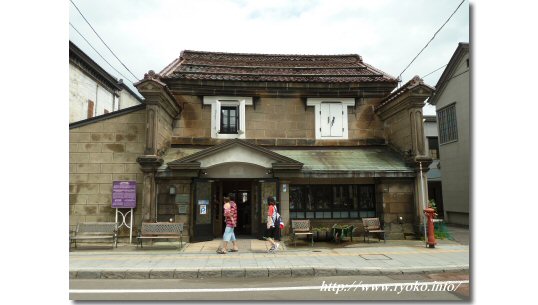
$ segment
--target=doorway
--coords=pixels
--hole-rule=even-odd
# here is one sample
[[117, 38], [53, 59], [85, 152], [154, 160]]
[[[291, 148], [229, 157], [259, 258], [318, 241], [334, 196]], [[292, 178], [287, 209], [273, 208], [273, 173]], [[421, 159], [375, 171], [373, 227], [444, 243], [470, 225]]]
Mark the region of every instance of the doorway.
[[[230, 180], [228, 181], [223, 181], [222, 185], [223, 191], [223, 196], [234, 197], [237, 205], [238, 221], [237, 225], [235, 229], [235, 234], [251, 236], [253, 234], [252, 229], [252, 214], [254, 202], [252, 195], [252, 180]], [[225, 227], [224, 221], [222, 223], [222, 231]]]

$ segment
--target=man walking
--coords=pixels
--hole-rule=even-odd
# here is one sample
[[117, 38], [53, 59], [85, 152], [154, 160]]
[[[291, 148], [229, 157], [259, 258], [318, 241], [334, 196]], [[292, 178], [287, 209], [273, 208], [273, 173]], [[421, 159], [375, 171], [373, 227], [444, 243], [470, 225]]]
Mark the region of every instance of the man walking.
[[227, 254], [227, 245], [230, 240], [232, 243], [232, 248], [229, 252], [235, 252], [239, 251], [238, 248], [236, 238], [234, 232], [234, 228], [236, 227], [238, 218], [237, 217], [237, 207], [234, 196], [230, 194], [230, 197], [224, 197], [224, 214], [225, 218], [226, 226], [223, 236], [223, 240], [220, 248], [217, 249], [217, 253], [222, 254]]

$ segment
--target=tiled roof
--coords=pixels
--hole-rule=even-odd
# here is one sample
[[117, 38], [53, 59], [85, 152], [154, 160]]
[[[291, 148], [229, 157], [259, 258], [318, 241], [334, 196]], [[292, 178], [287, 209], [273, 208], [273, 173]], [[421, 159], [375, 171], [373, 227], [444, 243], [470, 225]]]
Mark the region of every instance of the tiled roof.
[[192, 51], [186, 50], [181, 53], [179, 58], [175, 60], [159, 73], [163, 79], [210, 80], [281, 82], [327, 82], [348, 83], [381, 82], [396, 83], [395, 78], [363, 62], [361, 56], [356, 54], [338, 55], [291, 55], [224, 53]]

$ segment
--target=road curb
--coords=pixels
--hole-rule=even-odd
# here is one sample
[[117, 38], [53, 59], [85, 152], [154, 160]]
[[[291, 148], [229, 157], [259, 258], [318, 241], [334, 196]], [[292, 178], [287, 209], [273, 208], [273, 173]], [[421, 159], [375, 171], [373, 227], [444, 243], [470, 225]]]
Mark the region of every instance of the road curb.
[[82, 269], [69, 271], [69, 279], [168, 279], [221, 278], [233, 278], [296, 277], [344, 276], [363, 275], [384, 275], [407, 274], [441, 273], [448, 272], [469, 272], [469, 266], [463, 265], [458, 266], [419, 267], [385, 268], [348, 268], [317, 267], [281, 268], [215, 268], [193, 269], [162, 269], [140, 270], [86, 270]]

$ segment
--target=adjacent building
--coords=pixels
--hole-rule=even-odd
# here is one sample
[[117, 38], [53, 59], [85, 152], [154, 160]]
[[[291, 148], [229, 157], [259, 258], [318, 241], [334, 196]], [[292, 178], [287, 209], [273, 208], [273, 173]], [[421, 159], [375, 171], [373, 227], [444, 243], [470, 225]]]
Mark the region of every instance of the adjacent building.
[[436, 107], [439, 138], [440, 167], [442, 172], [442, 187], [444, 214], [445, 221], [449, 223], [469, 225], [469, 201], [470, 147], [470, 81], [469, 44], [460, 42], [436, 86], [436, 92], [428, 102]]
[[442, 191], [442, 176], [440, 168], [439, 155], [438, 130], [437, 129], [437, 117], [433, 115], [424, 115], [424, 123], [425, 143], [428, 153], [432, 160], [427, 174], [428, 182], [428, 200], [429, 202], [433, 201], [437, 207], [438, 218], [444, 218], [444, 213]]
[[399, 87], [396, 78], [368, 64], [358, 55], [303, 55], [255, 54], [185, 51], [159, 73], [150, 71], [135, 85], [145, 99], [145, 104], [70, 125], [70, 216], [72, 226], [83, 220], [101, 221], [114, 219], [114, 211], [110, 208], [112, 180], [133, 180], [137, 182], [136, 224], [146, 221], [174, 221], [184, 223], [190, 241], [208, 240], [222, 235], [224, 223], [222, 213], [223, 197], [233, 193], [239, 206], [239, 233], [259, 238], [264, 230], [268, 196], [276, 198], [288, 230], [290, 219], [310, 219], [314, 227], [329, 227], [336, 223], [356, 225], [362, 231], [361, 217], [380, 217], [391, 238], [403, 238], [404, 234], [419, 232], [428, 191], [426, 174], [431, 161], [425, 141], [422, 107], [435, 90], [416, 77]]
[[69, 88], [70, 92], [69, 99], [69, 122], [72, 123], [133, 106], [140, 104], [144, 101], [126, 85], [122, 81], [117, 79], [108, 73], [86, 54], [70, 41], [69, 46]]

